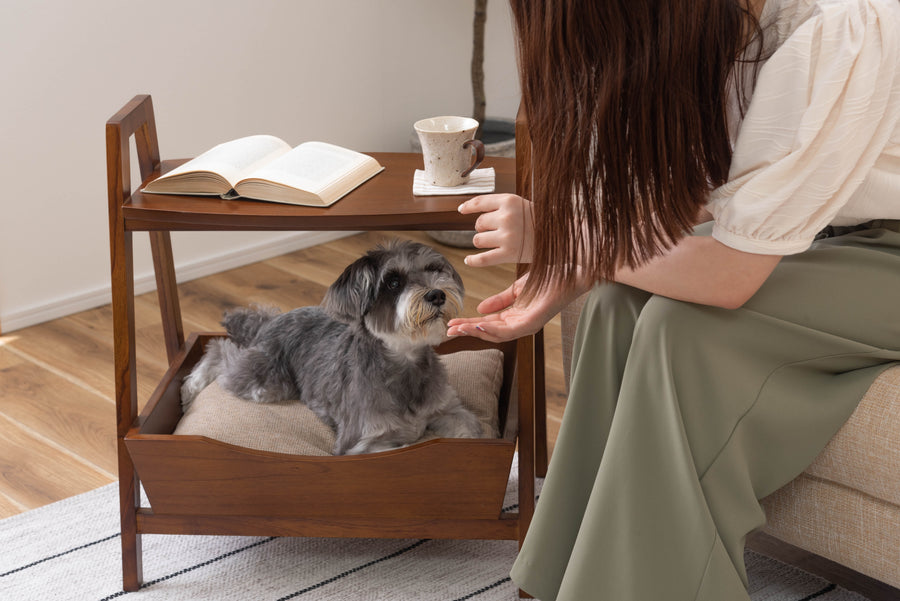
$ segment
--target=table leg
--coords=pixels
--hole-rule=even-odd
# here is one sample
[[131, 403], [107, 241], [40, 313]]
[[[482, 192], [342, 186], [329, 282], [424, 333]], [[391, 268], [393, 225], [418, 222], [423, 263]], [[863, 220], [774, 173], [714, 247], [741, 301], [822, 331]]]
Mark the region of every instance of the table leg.
[[124, 231], [124, 224], [120, 215], [116, 224], [111, 230], [112, 304], [114, 331], [114, 352], [117, 422], [117, 441], [120, 500], [122, 557], [123, 561], [123, 586], [126, 591], [138, 590], [143, 579], [141, 560], [141, 541], [137, 525], [137, 510], [140, 504], [140, 485], [124, 440], [137, 415], [136, 358], [135, 343], [134, 290], [132, 234]]

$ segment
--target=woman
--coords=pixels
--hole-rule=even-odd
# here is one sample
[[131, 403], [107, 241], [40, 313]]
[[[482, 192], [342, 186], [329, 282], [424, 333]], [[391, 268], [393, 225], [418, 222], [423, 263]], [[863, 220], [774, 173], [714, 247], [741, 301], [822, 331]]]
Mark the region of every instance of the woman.
[[791, 480], [807, 466], [848, 417], [879, 372], [900, 356], [900, 163], [900, 4], [895, 0], [512, 0], [524, 106], [530, 122], [534, 175], [531, 201], [510, 195], [485, 195], [462, 204], [460, 212], [479, 213], [475, 245], [485, 251], [466, 258], [472, 266], [531, 261], [528, 275], [478, 307], [483, 316], [450, 321], [448, 333], [502, 341], [535, 332], [570, 301], [591, 289], [576, 335], [569, 398], [550, 468], [529, 533], [512, 573], [515, 582], [539, 599], [690, 600], [747, 600], [743, 552], [745, 536], [766, 521], [757, 501]]

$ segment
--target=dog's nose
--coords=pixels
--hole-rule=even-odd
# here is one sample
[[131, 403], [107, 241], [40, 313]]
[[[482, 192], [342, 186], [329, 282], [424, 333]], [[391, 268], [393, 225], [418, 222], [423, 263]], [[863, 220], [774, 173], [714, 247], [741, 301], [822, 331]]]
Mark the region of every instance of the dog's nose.
[[424, 299], [427, 302], [437, 306], [440, 306], [444, 304], [446, 299], [446, 295], [443, 290], [436, 289], [432, 289], [425, 294]]

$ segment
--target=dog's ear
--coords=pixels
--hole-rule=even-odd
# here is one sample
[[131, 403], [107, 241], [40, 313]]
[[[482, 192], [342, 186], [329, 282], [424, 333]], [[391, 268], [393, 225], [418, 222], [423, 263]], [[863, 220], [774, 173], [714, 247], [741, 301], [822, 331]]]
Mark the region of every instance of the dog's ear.
[[335, 319], [348, 323], [359, 321], [367, 312], [374, 302], [377, 288], [377, 268], [378, 262], [371, 252], [351, 263], [328, 289], [322, 302], [323, 308]]

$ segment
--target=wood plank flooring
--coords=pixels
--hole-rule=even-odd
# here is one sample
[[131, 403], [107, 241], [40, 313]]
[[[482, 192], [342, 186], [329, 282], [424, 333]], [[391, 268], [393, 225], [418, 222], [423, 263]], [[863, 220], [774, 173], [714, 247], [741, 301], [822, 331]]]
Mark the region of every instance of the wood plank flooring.
[[[0, 336], [0, 519], [102, 486], [116, 480], [115, 427], [111, 309], [105, 306]], [[478, 302], [504, 288], [515, 279], [512, 265], [478, 269], [466, 267], [462, 258], [473, 251], [442, 246], [419, 232], [370, 232], [356, 235], [178, 285], [186, 332], [220, 330], [219, 321], [225, 308], [252, 303], [275, 305], [285, 309], [319, 303], [326, 289], [342, 269], [376, 243], [389, 237], [412, 238], [434, 245], [449, 258], [462, 275], [467, 291], [465, 314], [475, 316]], [[156, 294], [150, 293], [135, 298], [139, 401], [144, 404], [167, 367]], [[549, 444], [554, 443], [565, 401], [558, 317], [545, 330]]]

